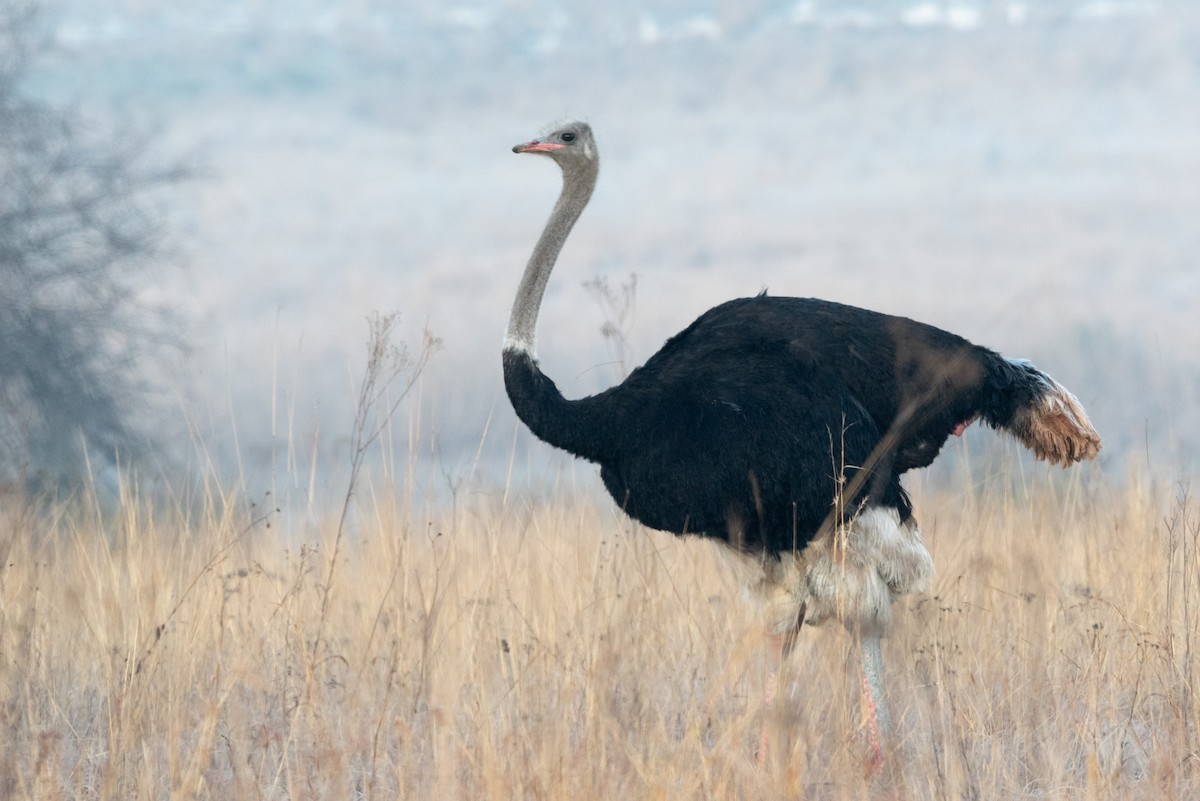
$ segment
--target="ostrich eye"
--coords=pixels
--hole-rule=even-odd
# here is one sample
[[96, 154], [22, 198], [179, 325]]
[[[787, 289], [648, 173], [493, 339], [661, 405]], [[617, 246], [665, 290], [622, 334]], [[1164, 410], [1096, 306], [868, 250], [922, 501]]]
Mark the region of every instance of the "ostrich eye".
[[576, 134], [567, 130], [566, 132], [561, 133], [560, 137], [562, 141], [568, 143], [573, 142], [576, 138]]

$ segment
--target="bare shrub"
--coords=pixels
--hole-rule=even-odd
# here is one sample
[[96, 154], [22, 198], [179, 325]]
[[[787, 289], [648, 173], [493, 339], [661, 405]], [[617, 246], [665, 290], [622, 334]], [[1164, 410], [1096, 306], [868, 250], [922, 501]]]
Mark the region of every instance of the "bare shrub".
[[163, 258], [161, 225], [152, 207], [153, 193], [181, 178], [179, 168], [150, 168], [144, 137], [91, 125], [80, 113], [59, 109], [29, 96], [23, 90], [24, 78], [45, 44], [35, 3], [19, 2], [0, 7], [0, 286], [0, 481], [30, 485], [72, 479], [83, 473], [86, 458], [106, 462], [137, 457], [148, 434], [141, 420], [147, 389], [146, 356], [172, 340], [167, 312], [147, 303], [142, 278]]

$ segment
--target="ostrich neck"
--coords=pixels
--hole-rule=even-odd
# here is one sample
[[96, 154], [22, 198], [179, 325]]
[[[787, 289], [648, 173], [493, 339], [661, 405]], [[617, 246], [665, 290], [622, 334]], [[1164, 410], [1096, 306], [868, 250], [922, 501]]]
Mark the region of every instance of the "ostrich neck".
[[505, 350], [520, 350], [535, 356], [537, 319], [547, 283], [562, 248], [572, 228], [586, 206], [594, 188], [599, 166], [593, 162], [586, 167], [564, 172], [562, 190], [548, 221], [531, 255], [521, 279], [511, 313], [504, 345]]

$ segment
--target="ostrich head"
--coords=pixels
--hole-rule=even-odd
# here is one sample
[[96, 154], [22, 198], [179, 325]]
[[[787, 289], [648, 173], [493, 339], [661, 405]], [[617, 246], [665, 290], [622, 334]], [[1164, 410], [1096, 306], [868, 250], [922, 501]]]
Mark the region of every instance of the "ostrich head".
[[558, 164], [566, 176], [570, 177], [579, 174], [591, 174], [592, 180], [598, 169], [599, 155], [590, 126], [586, 123], [579, 121], [572, 121], [557, 126], [550, 132], [536, 139], [513, 147], [513, 153], [536, 153], [549, 156]]

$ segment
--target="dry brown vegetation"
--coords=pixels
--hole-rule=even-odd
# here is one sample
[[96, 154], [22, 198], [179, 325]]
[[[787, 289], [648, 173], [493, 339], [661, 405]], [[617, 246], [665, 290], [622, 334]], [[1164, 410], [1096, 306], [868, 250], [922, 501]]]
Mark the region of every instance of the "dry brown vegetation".
[[[754, 610], [711, 544], [642, 530], [588, 497], [531, 503], [489, 496], [451, 512], [418, 515], [400, 492], [362, 501], [331, 567], [336, 521], [321, 535], [306, 536], [270, 514], [215, 512], [195, 522], [165, 516], [130, 496], [111, 514], [62, 508], [25, 516], [9, 503], [0, 586], [0, 797], [8, 799], [244, 798], [335, 799], [865, 798], [864, 747], [849, 635], [840, 630], [806, 631], [771, 719], [773, 752], [765, 770], [755, 767], [763, 667]], [[1188, 798], [1200, 791], [1195, 690], [1200, 613], [1197, 507], [1177, 488], [1132, 480], [1120, 488], [1092, 488], [1039, 471], [989, 479], [990, 491], [918, 491], [926, 534], [940, 570], [931, 594], [906, 600], [885, 649], [902, 743], [897, 768], [907, 798]]]

